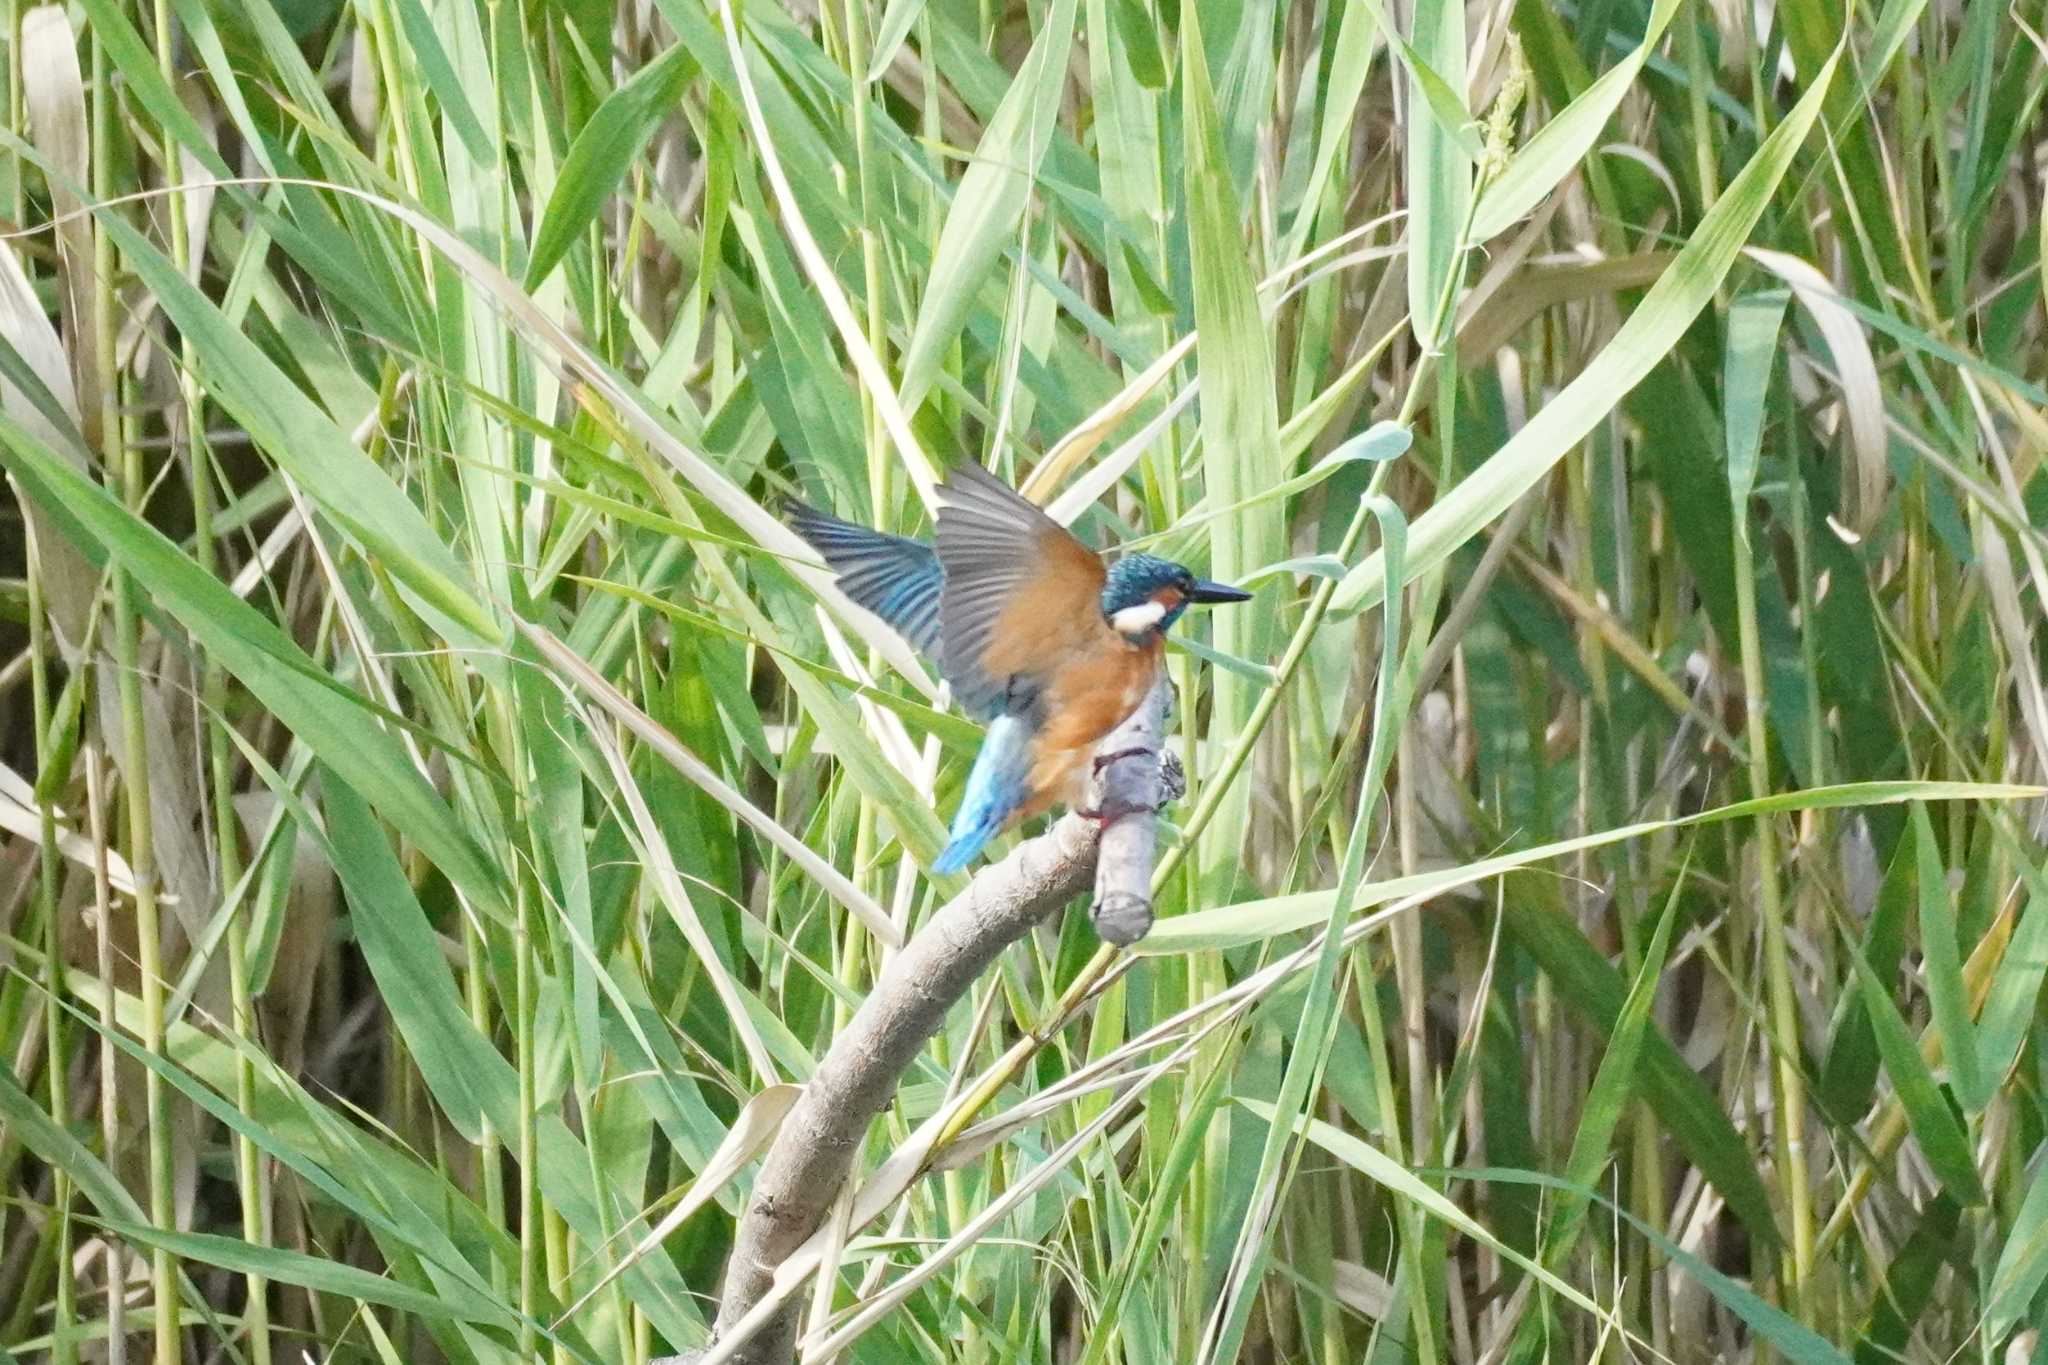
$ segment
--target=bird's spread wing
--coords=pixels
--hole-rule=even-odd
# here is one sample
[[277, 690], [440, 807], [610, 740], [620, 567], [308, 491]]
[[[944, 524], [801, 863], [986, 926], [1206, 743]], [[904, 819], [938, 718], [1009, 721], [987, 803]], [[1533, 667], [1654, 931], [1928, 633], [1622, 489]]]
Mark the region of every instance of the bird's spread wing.
[[787, 513], [790, 526], [818, 551], [838, 577], [838, 585], [854, 602], [879, 616], [928, 658], [940, 663], [941, 599], [944, 575], [937, 552], [929, 544], [847, 523], [803, 504], [794, 504]]
[[1086, 631], [1101, 632], [1100, 596], [1106, 574], [1101, 558], [1027, 500], [981, 467], [970, 464], [955, 469], [942, 488], [936, 540], [943, 581], [940, 604], [942, 670], [964, 710], [985, 719], [1012, 709], [1011, 678], [1031, 678], [1050, 671]]

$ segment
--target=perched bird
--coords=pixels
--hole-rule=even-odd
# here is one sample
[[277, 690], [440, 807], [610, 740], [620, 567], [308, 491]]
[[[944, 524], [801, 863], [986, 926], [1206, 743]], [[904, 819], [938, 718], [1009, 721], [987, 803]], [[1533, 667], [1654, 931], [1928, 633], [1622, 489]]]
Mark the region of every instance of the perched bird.
[[819, 551], [849, 598], [879, 616], [936, 664], [963, 710], [989, 726], [945, 847], [931, 870], [942, 873], [963, 870], [999, 832], [1056, 804], [1079, 805], [1097, 745], [1144, 701], [1161, 669], [1164, 633], [1190, 605], [1245, 602], [1252, 594], [1203, 579], [1178, 563], [1135, 552], [1108, 563], [1038, 508], [978, 465], [955, 469], [941, 488], [935, 544], [857, 526], [798, 503], [788, 513], [792, 528]]

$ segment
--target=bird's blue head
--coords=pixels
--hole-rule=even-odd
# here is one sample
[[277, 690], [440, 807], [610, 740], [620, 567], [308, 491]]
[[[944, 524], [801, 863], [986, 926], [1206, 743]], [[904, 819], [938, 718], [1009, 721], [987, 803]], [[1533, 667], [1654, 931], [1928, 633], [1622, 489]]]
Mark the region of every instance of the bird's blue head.
[[1109, 569], [1101, 597], [1103, 614], [1113, 628], [1134, 642], [1150, 640], [1165, 632], [1191, 604], [1221, 604], [1249, 600], [1251, 593], [1197, 578], [1189, 569], [1178, 563], [1142, 553], [1122, 555]]

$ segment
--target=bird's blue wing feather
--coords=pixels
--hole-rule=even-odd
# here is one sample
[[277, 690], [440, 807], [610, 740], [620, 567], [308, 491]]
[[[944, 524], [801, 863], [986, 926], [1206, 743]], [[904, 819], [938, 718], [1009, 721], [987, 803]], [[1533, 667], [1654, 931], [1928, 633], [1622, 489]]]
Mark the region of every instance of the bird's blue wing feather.
[[932, 872], [944, 874], [963, 870], [1005, 826], [1027, 798], [1035, 729], [1024, 715], [1002, 715], [991, 724], [969, 777], [963, 799], [950, 831], [950, 841], [932, 865]]
[[838, 577], [838, 585], [851, 599], [884, 620], [927, 657], [938, 663], [944, 574], [936, 550], [926, 543], [854, 525], [799, 503], [789, 511], [789, 525], [819, 552]]

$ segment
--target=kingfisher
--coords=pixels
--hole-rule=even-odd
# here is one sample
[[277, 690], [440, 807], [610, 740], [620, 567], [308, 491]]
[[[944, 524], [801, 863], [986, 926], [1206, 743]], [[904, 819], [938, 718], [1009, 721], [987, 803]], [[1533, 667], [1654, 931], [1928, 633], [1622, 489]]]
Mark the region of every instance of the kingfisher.
[[792, 528], [820, 553], [848, 597], [886, 622], [936, 665], [962, 709], [987, 727], [946, 846], [931, 866], [934, 874], [963, 871], [999, 833], [1058, 804], [1080, 808], [1098, 743], [1142, 705], [1160, 673], [1166, 632], [1191, 605], [1244, 602], [1251, 593], [1200, 578], [1180, 563], [1133, 551], [1109, 562], [980, 465], [957, 467], [940, 487], [935, 540], [927, 543], [849, 523], [798, 502], [787, 513]]

